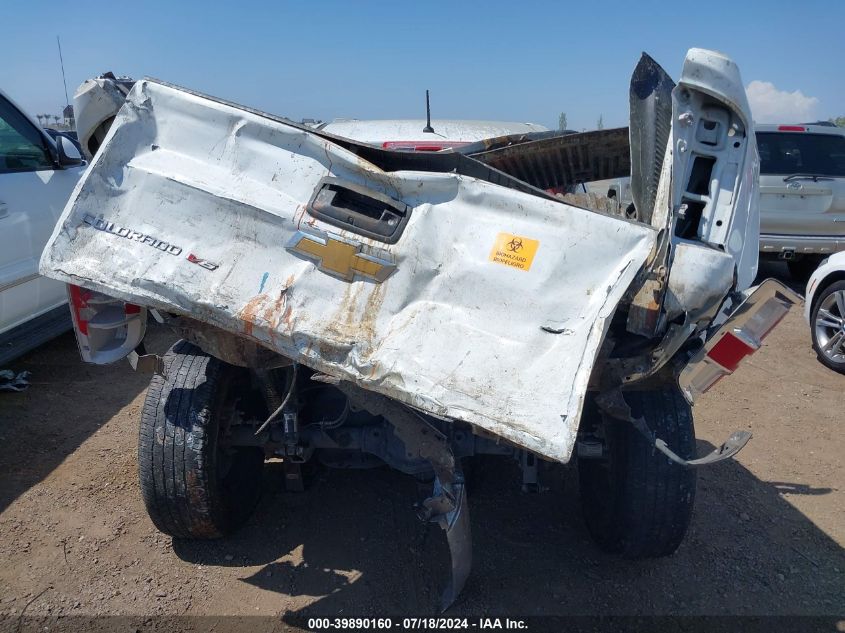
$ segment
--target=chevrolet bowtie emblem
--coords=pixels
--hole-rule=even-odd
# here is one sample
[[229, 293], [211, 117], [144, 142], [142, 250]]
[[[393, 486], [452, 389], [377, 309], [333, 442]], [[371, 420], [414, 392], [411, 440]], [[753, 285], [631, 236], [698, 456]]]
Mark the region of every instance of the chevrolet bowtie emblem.
[[311, 261], [323, 272], [347, 281], [358, 279], [364, 279], [380, 283], [389, 277], [396, 268], [387, 252], [369, 248], [364, 252], [364, 245], [329, 233], [322, 232], [316, 233], [298, 231], [287, 244], [286, 250]]

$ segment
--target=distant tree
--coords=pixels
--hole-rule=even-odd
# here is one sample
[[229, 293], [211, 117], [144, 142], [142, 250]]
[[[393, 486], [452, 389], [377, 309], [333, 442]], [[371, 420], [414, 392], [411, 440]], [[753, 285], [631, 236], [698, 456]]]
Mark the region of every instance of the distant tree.
[[563, 131], [567, 129], [567, 116], [565, 112], [561, 112], [559, 116], [559, 131]]
[[603, 118], [603, 117], [600, 113], [600, 115], [597, 122], [597, 130], [601, 130], [604, 129]]
[[54, 114], [52, 115], [51, 115], [54, 121], [55, 126], [56, 125], [58, 124], [60, 120], [60, 116]]
[[833, 117], [829, 119], [829, 122], [834, 123], [836, 126], [841, 127], [845, 127], [845, 116], [840, 116], [833, 118]]
[[43, 126], [43, 122], [42, 121], [43, 115], [41, 114], [37, 114], [35, 115], [38, 120], [40, 125]]

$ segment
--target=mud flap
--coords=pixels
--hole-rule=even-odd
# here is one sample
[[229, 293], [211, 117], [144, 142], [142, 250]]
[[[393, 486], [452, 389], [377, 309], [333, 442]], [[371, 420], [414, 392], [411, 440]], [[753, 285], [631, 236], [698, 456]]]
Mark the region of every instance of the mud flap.
[[337, 386], [356, 406], [383, 417], [394, 427], [394, 432], [404, 444], [409, 454], [425, 459], [430, 463], [435, 474], [433, 494], [419, 505], [418, 517], [424, 521], [436, 522], [445, 530], [451, 558], [451, 577], [441, 598], [441, 611], [448, 610], [462, 590], [471, 570], [472, 559], [471, 531], [464, 477], [455, 459], [447, 438], [421, 415], [397, 402], [380, 395], [366, 391], [348, 382], [340, 382]]
[[445, 612], [454, 602], [461, 592], [470, 573], [472, 564], [472, 543], [468, 504], [465, 483], [461, 472], [456, 470], [453, 484], [445, 488], [439, 478], [435, 477], [433, 495], [423, 503], [419, 515], [422, 520], [436, 522], [445, 530], [451, 558], [451, 577], [441, 597], [441, 612]]

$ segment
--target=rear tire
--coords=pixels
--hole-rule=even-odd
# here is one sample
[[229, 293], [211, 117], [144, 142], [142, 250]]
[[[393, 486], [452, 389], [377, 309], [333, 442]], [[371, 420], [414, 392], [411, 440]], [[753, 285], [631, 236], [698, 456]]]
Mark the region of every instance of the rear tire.
[[248, 519], [260, 498], [264, 454], [258, 447], [227, 447], [226, 432], [235, 410], [233, 405], [242, 371], [208, 355], [188, 342], [179, 341], [164, 356], [165, 376], [156, 375], [152, 378], [141, 415], [138, 454], [139, 476], [143, 499], [150, 518], [159, 530], [174, 537], [202, 539], [219, 538], [231, 532]]
[[[628, 422], [601, 416], [597, 412], [593, 419], [604, 431], [604, 456], [600, 459], [578, 459], [581, 504], [588, 530], [599, 547], [605, 551], [633, 559], [652, 558], [672, 554], [682, 542], [690, 522], [694, 502], [696, 479], [695, 469], [679, 466], [657, 450]], [[668, 386], [660, 390], [639, 392], [626, 392], [625, 397], [635, 417], [642, 416], [651, 430], [682, 458], [691, 459], [695, 450], [695, 436], [691, 409], [676, 386]]]

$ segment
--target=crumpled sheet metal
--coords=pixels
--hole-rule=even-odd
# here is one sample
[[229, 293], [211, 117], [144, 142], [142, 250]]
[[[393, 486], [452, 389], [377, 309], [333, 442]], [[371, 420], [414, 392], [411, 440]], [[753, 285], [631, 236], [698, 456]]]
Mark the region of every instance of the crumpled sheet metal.
[[[653, 229], [457, 174], [402, 171], [387, 173], [329, 140], [269, 117], [148, 80], [137, 83], [83, 180], [69, 202], [42, 257], [42, 274], [150, 307], [187, 316], [252, 339], [313, 369], [354, 383], [440, 417], [468, 422], [550, 459], [566, 462], [571, 455], [588, 380], [608, 323], [622, 295], [654, 246]], [[330, 175], [370, 187], [408, 204], [413, 211], [401, 239], [390, 247], [322, 223], [305, 212], [319, 179]], [[386, 251], [398, 268], [385, 282], [343, 281], [322, 272], [313, 263], [284, 250], [296, 230], [324, 230]], [[539, 242], [527, 271], [492, 261], [493, 248], [502, 233]], [[140, 240], [97, 229], [84, 221], [86, 214], [180, 248], [178, 256]], [[213, 271], [189, 260], [189, 254], [218, 266]]]
[[[630, 145], [628, 127], [571, 134], [548, 135], [544, 133], [534, 135], [535, 139], [471, 154], [477, 160], [522, 180], [540, 189], [563, 191], [579, 183], [615, 178], [629, 177], [631, 173]], [[461, 153], [468, 152], [465, 147]]]

